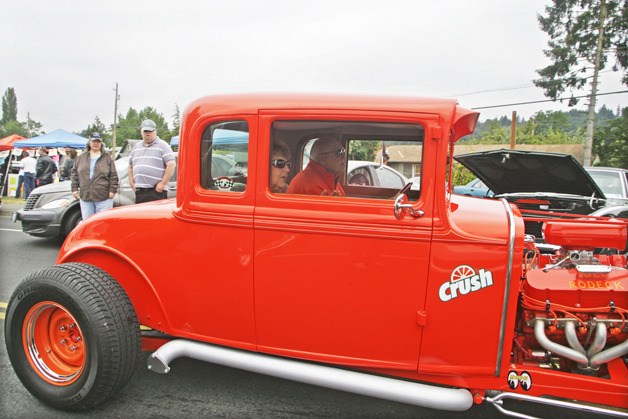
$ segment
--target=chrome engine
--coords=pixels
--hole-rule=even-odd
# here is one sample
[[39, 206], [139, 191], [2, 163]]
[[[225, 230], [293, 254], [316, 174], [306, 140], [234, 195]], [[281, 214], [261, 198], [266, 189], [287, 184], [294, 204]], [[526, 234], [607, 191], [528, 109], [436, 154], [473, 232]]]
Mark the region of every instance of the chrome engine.
[[519, 317], [513, 351], [513, 362], [592, 376], [604, 377], [616, 365], [622, 362], [625, 369], [628, 350], [628, 314], [627, 223], [620, 221], [615, 222], [595, 220], [570, 221], [554, 220], [545, 222], [543, 229], [544, 243], [528, 235], [525, 240], [524, 277], [521, 283]]

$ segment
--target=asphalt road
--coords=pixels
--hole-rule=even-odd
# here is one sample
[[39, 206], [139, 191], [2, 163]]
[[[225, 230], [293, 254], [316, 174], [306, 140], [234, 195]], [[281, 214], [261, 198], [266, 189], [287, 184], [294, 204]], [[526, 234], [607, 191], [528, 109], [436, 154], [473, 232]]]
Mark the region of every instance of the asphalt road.
[[[13, 224], [8, 217], [0, 217], [0, 336], [0, 416], [10, 418], [112, 418], [166, 418], [183, 416], [235, 418], [464, 418], [504, 417], [493, 407], [486, 404], [475, 406], [468, 412], [454, 413], [410, 406], [260, 375], [188, 359], [180, 359], [173, 362], [171, 372], [163, 376], [147, 370], [145, 361], [148, 354], [144, 354], [144, 362], [134, 375], [128, 385], [109, 402], [89, 412], [71, 414], [50, 408], [40, 403], [28, 393], [18, 380], [8, 360], [4, 343], [4, 321], [6, 305], [14, 288], [24, 276], [41, 268], [54, 264], [61, 242], [57, 240], [33, 238], [21, 232], [19, 223]], [[569, 413], [570, 419], [594, 417], [583, 413], [559, 411], [537, 406], [516, 406], [518, 410], [540, 417], [562, 417]]]

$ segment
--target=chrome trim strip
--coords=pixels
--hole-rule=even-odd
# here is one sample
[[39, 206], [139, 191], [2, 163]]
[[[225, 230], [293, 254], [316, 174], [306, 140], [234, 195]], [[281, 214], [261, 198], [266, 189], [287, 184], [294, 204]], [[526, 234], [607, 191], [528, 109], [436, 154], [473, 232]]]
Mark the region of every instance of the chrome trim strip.
[[509, 228], [508, 248], [508, 256], [506, 280], [504, 291], [500, 328], [498, 345], [498, 349], [495, 372], [495, 377], [499, 376], [501, 371], [500, 364], [503, 353], [503, 349], [505, 333], [506, 321], [508, 310], [508, 298], [510, 291], [511, 279], [514, 255], [515, 229], [515, 222], [513, 213], [509, 203], [505, 198], [500, 198], [506, 210]]

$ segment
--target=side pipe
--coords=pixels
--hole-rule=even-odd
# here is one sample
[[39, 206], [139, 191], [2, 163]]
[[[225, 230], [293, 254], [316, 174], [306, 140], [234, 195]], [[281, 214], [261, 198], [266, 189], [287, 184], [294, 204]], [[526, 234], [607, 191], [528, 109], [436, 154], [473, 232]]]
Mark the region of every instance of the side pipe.
[[234, 349], [188, 340], [180, 339], [168, 342], [148, 357], [148, 370], [164, 374], [170, 371], [169, 363], [180, 357], [185, 357], [291, 380], [388, 400], [437, 409], [455, 411], [466, 411], [473, 405], [473, 398], [469, 390], [440, 387], [352, 371], [290, 359]]
[[[628, 418], [628, 413], [596, 406], [594, 406], [566, 401], [515, 393], [505, 392], [489, 391], [484, 399], [498, 409], [502, 413], [509, 416], [528, 419], [535, 419], [535, 417], [513, 411], [503, 407], [503, 400], [510, 399], [547, 405], [557, 407], [566, 408], [582, 412], [607, 415], [619, 417]], [[567, 411], [564, 416], [569, 416]]]

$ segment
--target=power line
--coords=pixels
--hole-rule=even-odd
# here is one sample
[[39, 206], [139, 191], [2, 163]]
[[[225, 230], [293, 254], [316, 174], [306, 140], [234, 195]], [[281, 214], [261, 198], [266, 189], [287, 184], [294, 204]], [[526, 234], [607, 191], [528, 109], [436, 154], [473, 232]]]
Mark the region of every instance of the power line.
[[[474, 110], [495, 108], [504, 107], [508, 107], [522, 105], [541, 103], [549, 102], [553, 102], [565, 100], [569, 100], [572, 98], [578, 99], [583, 98], [588, 98], [592, 95], [583, 95], [581, 96], [569, 97], [565, 98], [549, 99], [543, 100], [522, 102], [496, 105], [477, 107], [471, 108]], [[601, 96], [628, 93], [628, 89], [623, 91], [620, 91], [603, 93], [599, 93], [595, 96]]]

